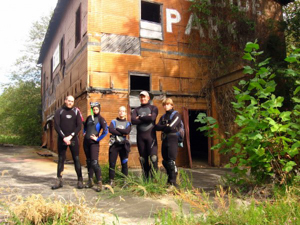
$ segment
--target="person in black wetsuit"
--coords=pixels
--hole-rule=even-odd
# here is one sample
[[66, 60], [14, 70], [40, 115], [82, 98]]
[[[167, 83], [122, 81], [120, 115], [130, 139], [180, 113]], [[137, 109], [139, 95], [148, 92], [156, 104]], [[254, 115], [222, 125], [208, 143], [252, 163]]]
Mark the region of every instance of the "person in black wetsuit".
[[164, 108], [166, 112], [160, 119], [158, 123], [156, 124], [155, 129], [158, 131], [162, 131], [162, 151], [161, 149], [163, 159], [162, 163], [166, 170], [168, 177], [168, 183], [173, 186], [178, 187], [176, 183], [177, 172], [177, 168], [175, 162], [177, 157], [178, 151], [178, 139], [177, 132], [181, 122], [181, 118], [178, 112], [173, 109], [174, 104], [171, 98], [167, 98], [162, 103]]
[[[107, 135], [108, 131], [107, 124], [104, 118], [100, 114], [100, 103], [96, 102], [92, 102], [91, 107], [93, 112], [92, 115], [88, 116], [84, 124], [84, 140], [83, 145], [86, 157], [87, 166], [88, 172], [88, 181], [85, 187], [88, 188], [93, 188], [93, 177], [94, 171], [96, 175], [97, 183], [96, 191], [99, 192], [102, 190], [102, 183], [101, 168], [98, 162], [99, 154], [99, 142]], [[99, 136], [101, 128], [102, 130], [101, 136], [100, 134]]]
[[156, 132], [154, 128], [157, 115], [158, 115], [158, 111], [157, 107], [149, 104], [150, 98], [148, 91], [142, 91], [140, 94], [140, 98], [141, 106], [134, 109], [131, 116], [131, 121], [133, 125], [137, 125], [137, 144], [140, 157], [140, 161], [142, 168], [144, 176], [148, 179], [151, 168], [157, 171], [158, 167], [157, 147], [157, 143]]
[[81, 167], [79, 159], [79, 145], [78, 136], [77, 136], [80, 131], [82, 125], [82, 121], [80, 112], [74, 105], [74, 96], [67, 96], [65, 100], [64, 106], [56, 111], [54, 117], [54, 127], [58, 134], [57, 147], [58, 145], [58, 156], [57, 179], [56, 183], [52, 187], [52, 189], [57, 189], [63, 187], [62, 173], [64, 169], [64, 163], [66, 159], [66, 155], [67, 147], [69, 147], [71, 151], [74, 162], [75, 170], [77, 174], [78, 179], [77, 188], [83, 188], [83, 181]]
[[128, 167], [127, 163], [130, 150], [130, 144], [126, 137], [130, 132], [131, 130], [131, 123], [126, 120], [126, 109], [123, 105], [119, 109], [119, 117], [111, 121], [109, 128], [109, 132], [111, 133], [110, 141], [109, 146], [110, 144], [109, 153], [109, 186], [114, 187], [115, 168], [118, 155], [119, 155], [121, 162], [122, 169], [122, 173], [126, 176], [128, 175]]

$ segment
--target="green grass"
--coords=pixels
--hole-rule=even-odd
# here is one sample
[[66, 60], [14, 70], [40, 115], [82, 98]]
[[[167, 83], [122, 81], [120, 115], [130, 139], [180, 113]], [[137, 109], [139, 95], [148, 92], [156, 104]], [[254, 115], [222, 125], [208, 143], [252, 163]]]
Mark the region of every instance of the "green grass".
[[299, 185], [287, 187], [284, 193], [282, 192], [269, 199], [259, 199], [251, 198], [242, 200], [232, 196], [230, 192], [225, 192], [222, 188], [220, 191], [216, 192], [213, 200], [208, 198], [206, 193], [195, 190], [193, 194], [180, 193], [182, 199], [190, 203], [195, 209], [189, 213], [185, 213], [181, 210], [180, 212], [173, 212], [169, 209], [162, 209], [156, 216], [156, 224], [162, 224], [166, 225], [171, 224], [185, 225], [208, 224], [230, 224], [234, 225], [243, 224], [251, 225], [264, 224], [276, 225], [287, 224], [300, 224], [300, 204]]
[[[167, 181], [168, 178], [165, 172], [160, 170], [153, 172], [153, 176], [149, 179], [145, 179], [139, 172], [131, 172], [130, 170], [128, 176], [126, 177], [122, 174], [120, 166], [117, 166], [116, 169], [115, 183], [116, 185], [113, 191], [111, 190], [110, 198], [121, 195], [127, 195], [134, 194], [140, 196], [155, 196], [164, 195], [170, 192], [174, 193], [176, 190], [170, 190]], [[179, 190], [188, 190], [192, 189], [192, 177], [191, 173], [187, 173], [186, 171], [179, 169], [177, 178], [177, 182], [180, 186]], [[102, 180], [105, 185], [109, 180], [108, 173], [109, 175], [109, 164], [104, 164], [106, 165], [101, 165], [102, 175]], [[107, 194], [107, 192], [102, 192], [101, 195], [102, 196]], [[126, 182], [126, 186], [124, 186], [124, 182]]]

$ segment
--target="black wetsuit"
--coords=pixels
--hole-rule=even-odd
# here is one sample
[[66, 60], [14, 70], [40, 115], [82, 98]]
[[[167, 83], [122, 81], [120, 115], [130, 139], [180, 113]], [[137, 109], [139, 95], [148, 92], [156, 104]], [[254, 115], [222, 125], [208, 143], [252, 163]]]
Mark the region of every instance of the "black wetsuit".
[[[101, 168], [98, 162], [99, 154], [99, 143], [107, 134], [108, 133], [107, 124], [104, 118], [100, 115], [94, 115], [94, 120], [93, 122], [92, 116], [88, 116], [84, 124], [84, 133], [85, 133], [83, 145], [86, 157], [87, 166], [89, 179], [93, 179], [93, 174], [95, 171], [97, 181], [101, 181]], [[98, 137], [97, 141], [90, 139], [90, 137], [93, 133], [96, 137]], [[99, 136], [100, 131], [102, 128], [102, 134]]]
[[128, 174], [128, 166], [127, 164], [128, 160], [128, 156], [130, 149], [130, 145], [128, 140], [126, 140], [126, 135], [130, 134], [131, 128], [131, 123], [129, 122], [125, 119], [115, 118], [117, 119], [111, 121], [111, 123], [109, 127], [109, 132], [112, 134], [110, 139], [109, 158], [109, 180], [113, 180], [115, 176], [115, 168], [118, 155], [119, 155], [121, 162], [122, 168], [122, 172], [126, 177]]
[[62, 173], [64, 169], [64, 163], [66, 159], [66, 151], [68, 146], [62, 139], [72, 134], [71, 144], [69, 147], [71, 151], [74, 162], [75, 170], [77, 174], [78, 180], [82, 181], [82, 174], [81, 167], [79, 159], [79, 147], [78, 134], [80, 130], [82, 125], [82, 121], [80, 113], [76, 107], [71, 109], [64, 106], [56, 111], [54, 118], [54, 127], [58, 134], [57, 147], [58, 145], [58, 160], [57, 177], [60, 178], [62, 177]]
[[167, 172], [168, 176], [168, 183], [172, 184], [176, 184], [176, 180], [177, 168], [175, 162], [177, 157], [178, 151], [178, 137], [176, 133], [181, 122], [181, 119], [179, 113], [177, 112], [174, 113], [172, 119], [170, 119], [171, 115], [174, 110], [173, 109], [168, 111], [160, 118], [160, 119], [158, 123], [155, 127], [157, 131], [162, 131], [162, 149], [163, 165], [165, 168]]
[[[157, 107], [148, 103], [140, 106], [140, 107], [134, 109], [132, 113], [131, 120], [133, 125], [137, 125], [137, 142], [141, 165], [145, 176], [147, 179], [152, 165], [156, 171], [158, 167], [157, 148], [157, 143], [156, 132], [154, 128], [157, 115], [158, 115], [158, 111]], [[149, 162], [149, 157], [151, 162]], [[137, 115], [139, 118], [137, 119]], [[151, 116], [148, 115], [151, 114]]]

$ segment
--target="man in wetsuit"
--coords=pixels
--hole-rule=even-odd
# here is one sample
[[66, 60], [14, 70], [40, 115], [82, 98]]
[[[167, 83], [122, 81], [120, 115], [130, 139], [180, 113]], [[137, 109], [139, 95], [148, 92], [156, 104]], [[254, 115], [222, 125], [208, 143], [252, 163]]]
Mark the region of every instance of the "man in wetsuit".
[[148, 91], [142, 91], [140, 94], [140, 98], [141, 106], [134, 109], [132, 113], [131, 120], [132, 124], [137, 126], [137, 144], [140, 157], [140, 161], [142, 168], [144, 176], [148, 179], [151, 168], [157, 171], [158, 167], [157, 147], [157, 143], [156, 132], [154, 128], [157, 115], [158, 115], [158, 107], [149, 104], [150, 98]]
[[63, 187], [62, 174], [64, 167], [64, 163], [66, 159], [66, 153], [68, 146], [71, 151], [78, 180], [77, 185], [78, 190], [83, 188], [83, 180], [80, 162], [79, 159], [79, 145], [78, 134], [80, 130], [82, 125], [82, 121], [81, 117], [80, 112], [74, 105], [74, 97], [70, 95], [65, 98], [65, 103], [63, 107], [57, 110], [56, 110], [54, 118], [54, 127], [58, 134], [57, 147], [58, 145], [58, 158], [57, 175], [57, 179], [56, 183], [52, 187], [52, 189], [57, 189]]

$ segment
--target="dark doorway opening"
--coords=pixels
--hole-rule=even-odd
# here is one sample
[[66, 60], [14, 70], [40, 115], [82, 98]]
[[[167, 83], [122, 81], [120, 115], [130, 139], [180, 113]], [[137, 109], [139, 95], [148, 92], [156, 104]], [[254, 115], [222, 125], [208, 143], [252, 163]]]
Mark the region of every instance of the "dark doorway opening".
[[197, 117], [199, 113], [206, 113], [205, 111], [195, 110], [189, 110], [189, 121], [190, 141], [190, 145], [193, 167], [204, 166], [208, 166], [208, 138], [204, 133], [197, 130], [200, 127], [205, 125], [198, 122], [194, 122]]

